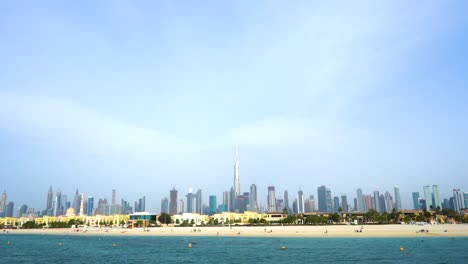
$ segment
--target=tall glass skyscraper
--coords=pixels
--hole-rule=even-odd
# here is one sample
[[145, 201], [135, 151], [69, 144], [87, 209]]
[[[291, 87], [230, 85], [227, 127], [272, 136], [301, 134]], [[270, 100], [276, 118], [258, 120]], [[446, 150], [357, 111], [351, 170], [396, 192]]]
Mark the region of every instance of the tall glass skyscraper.
[[341, 197], [341, 202], [342, 212], [349, 212], [349, 208], [347, 200], [347, 196], [346, 194], [342, 194]]
[[464, 203], [465, 207], [468, 207], [468, 192], [464, 192], [463, 197], [464, 195]]
[[357, 190], [357, 195], [356, 199], [357, 205], [357, 211], [359, 212], [363, 212], [365, 211], [364, 204], [364, 200], [362, 190], [363, 189], [359, 188]]
[[217, 200], [215, 195], [210, 195], [209, 198], [209, 208], [210, 214], [215, 214], [217, 211], [217, 203], [216, 199]]
[[420, 209], [419, 199], [420, 197], [419, 192], [414, 192], [412, 193], [413, 203], [413, 208], [416, 210]]
[[197, 213], [201, 215], [204, 213], [203, 210], [203, 204], [202, 195], [202, 191], [203, 190], [199, 189], [196, 194], [195, 199], [196, 214]]
[[297, 204], [298, 208], [298, 213], [302, 213], [306, 212], [304, 210], [304, 201], [303, 192], [304, 191], [300, 190], [299, 189], [297, 197], [298, 205]]
[[255, 184], [252, 184], [250, 187], [249, 205], [249, 210], [254, 212], [258, 212], [257, 195], [257, 188]]
[[442, 205], [440, 196], [439, 191], [439, 186], [437, 185], [433, 185], [432, 188], [433, 193], [432, 194], [433, 200], [433, 204], [434, 210], [438, 208], [441, 209], [442, 209]]
[[288, 192], [286, 189], [284, 192], [284, 201], [285, 207], [288, 211], [288, 213], [291, 213], [290, 208], [289, 201]]
[[462, 194], [463, 193], [459, 190], [461, 189], [453, 189], [454, 207], [456, 212], [458, 212], [462, 209], [465, 208], [464, 201]]
[[374, 191], [374, 198], [373, 196], [374, 202], [374, 209], [378, 212], [383, 212], [382, 209], [382, 207], [380, 201], [380, 196], [379, 191]]
[[427, 185], [423, 187], [425, 203], [425, 208], [427, 211], [431, 210], [433, 206], [432, 201], [432, 195], [431, 190], [429, 185]]
[[187, 210], [185, 211], [188, 213], [192, 213], [194, 212], [194, 208], [193, 208], [195, 196], [193, 193], [193, 189], [190, 187], [188, 191], [188, 194], [186, 195], [187, 199], [186, 206]]
[[47, 206], [46, 204], [47, 215], [51, 216], [53, 213], [53, 190], [51, 185], [50, 187], [47, 196]]
[[326, 192], [327, 190], [326, 186], [321, 186], [317, 188], [318, 200], [318, 211], [321, 212], [328, 212], [327, 209], [327, 196]]
[[87, 201], [86, 214], [87, 216], [91, 216], [93, 215], [94, 199], [93, 197], [88, 197]]
[[[177, 207], [178, 193], [176, 189], [174, 187], [170, 192], [169, 210], [169, 212], [172, 216], [173, 215], [177, 214]], [[180, 210], [183, 211], [183, 208]]]
[[273, 186], [269, 186], [268, 189], [268, 194], [267, 198], [268, 206], [268, 211], [271, 212], [275, 212], [276, 210], [276, 204], [275, 187]]
[[[400, 190], [398, 186], [396, 186], [394, 187], [395, 203], [395, 208], [397, 212], [400, 212], [402, 209], [402, 205], [401, 201]], [[388, 212], [388, 208], [386, 208], [387, 210]]]
[[235, 198], [237, 198], [240, 194], [240, 188], [239, 171], [239, 164], [237, 156], [237, 146], [236, 144], [235, 151], [235, 156], [234, 173], [234, 188]]
[[168, 201], [167, 197], [166, 197], [162, 199], [161, 202], [161, 213], [169, 213], [169, 199]]

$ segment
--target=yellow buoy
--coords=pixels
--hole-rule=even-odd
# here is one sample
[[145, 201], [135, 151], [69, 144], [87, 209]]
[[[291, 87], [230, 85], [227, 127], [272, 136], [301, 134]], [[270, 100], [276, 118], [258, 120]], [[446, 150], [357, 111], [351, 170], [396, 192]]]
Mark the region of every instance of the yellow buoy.
[[404, 251], [404, 248], [402, 247], [400, 247], [400, 251]]
[[7, 241], [7, 245], [10, 245], [12, 243], [9, 241]]
[[190, 242], [188, 245], [188, 248], [192, 248], [192, 244]]
[[117, 246], [117, 244], [113, 243], [112, 245], [113, 247]]
[[281, 250], [286, 250], [286, 247], [285, 246], [281, 246]]
[[58, 246], [62, 246], [62, 242], [60, 242], [59, 241]]

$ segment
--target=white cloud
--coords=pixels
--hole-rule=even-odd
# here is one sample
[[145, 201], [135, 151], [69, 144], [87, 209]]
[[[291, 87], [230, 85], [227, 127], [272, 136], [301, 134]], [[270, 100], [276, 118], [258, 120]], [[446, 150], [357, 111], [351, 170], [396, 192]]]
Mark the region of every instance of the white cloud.
[[180, 155], [197, 146], [194, 142], [176, 137], [154, 129], [150, 129], [122, 121], [66, 100], [42, 96], [27, 96], [0, 92], [0, 128], [11, 132], [16, 136], [20, 136], [22, 140], [33, 140], [38, 143], [68, 151], [78, 151], [88, 153], [143, 158], [149, 156], [168, 157], [174, 155]]

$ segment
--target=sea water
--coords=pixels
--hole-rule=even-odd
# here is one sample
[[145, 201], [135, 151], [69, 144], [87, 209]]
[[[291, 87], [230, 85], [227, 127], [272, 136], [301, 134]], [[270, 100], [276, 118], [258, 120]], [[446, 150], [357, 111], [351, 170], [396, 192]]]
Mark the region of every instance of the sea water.
[[[31, 235], [17, 235], [9, 234], [0, 236], [0, 263], [116, 263], [280, 263], [468, 263], [468, 237], [453, 237], [377, 238], [284, 238], [272, 237], [268, 238], [244, 237], [185, 237], [129, 236]], [[188, 247], [191, 242], [192, 248]]]

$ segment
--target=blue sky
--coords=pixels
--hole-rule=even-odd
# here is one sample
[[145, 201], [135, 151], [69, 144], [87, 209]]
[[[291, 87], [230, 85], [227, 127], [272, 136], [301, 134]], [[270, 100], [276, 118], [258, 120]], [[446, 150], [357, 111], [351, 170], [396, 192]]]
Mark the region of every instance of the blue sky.
[[68, 1], [1, 1], [0, 9], [0, 189], [5, 189], [17, 207], [25, 203], [37, 209], [44, 209], [49, 185], [72, 196], [76, 188], [87, 195], [110, 198], [112, 188], [117, 189], [117, 195], [132, 202], [145, 194], [149, 211], [159, 211], [160, 201], [174, 185], [184, 195], [190, 186], [203, 189], [205, 196], [216, 194], [221, 201], [221, 194], [233, 184], [234, 145], [238, 144], [241, 190], [246, 192], [251, 183], [257, 184], [260, 203], [266, 205], [266, 191], [269, 184], [275, 185], [278, 193], [288, 190], [292, 196], [301, 187], [305, 195], [316, 194], [318, 185], [326, 185], [332, 189], [332, 195], [347, 194], [351, 202], [359, 186], [366, 193], [392, 191], [395, 184], [400, 186], [404, 207], [411, 207], [411, 191], [422, 191], [422, 185], [439, 184], [443, 197], [449, 196], [454, 186], [468, 192], [468, 139], [468, 49], [468, 4], [464, 1], [357, 1], [353, 2], [315, 1]]

